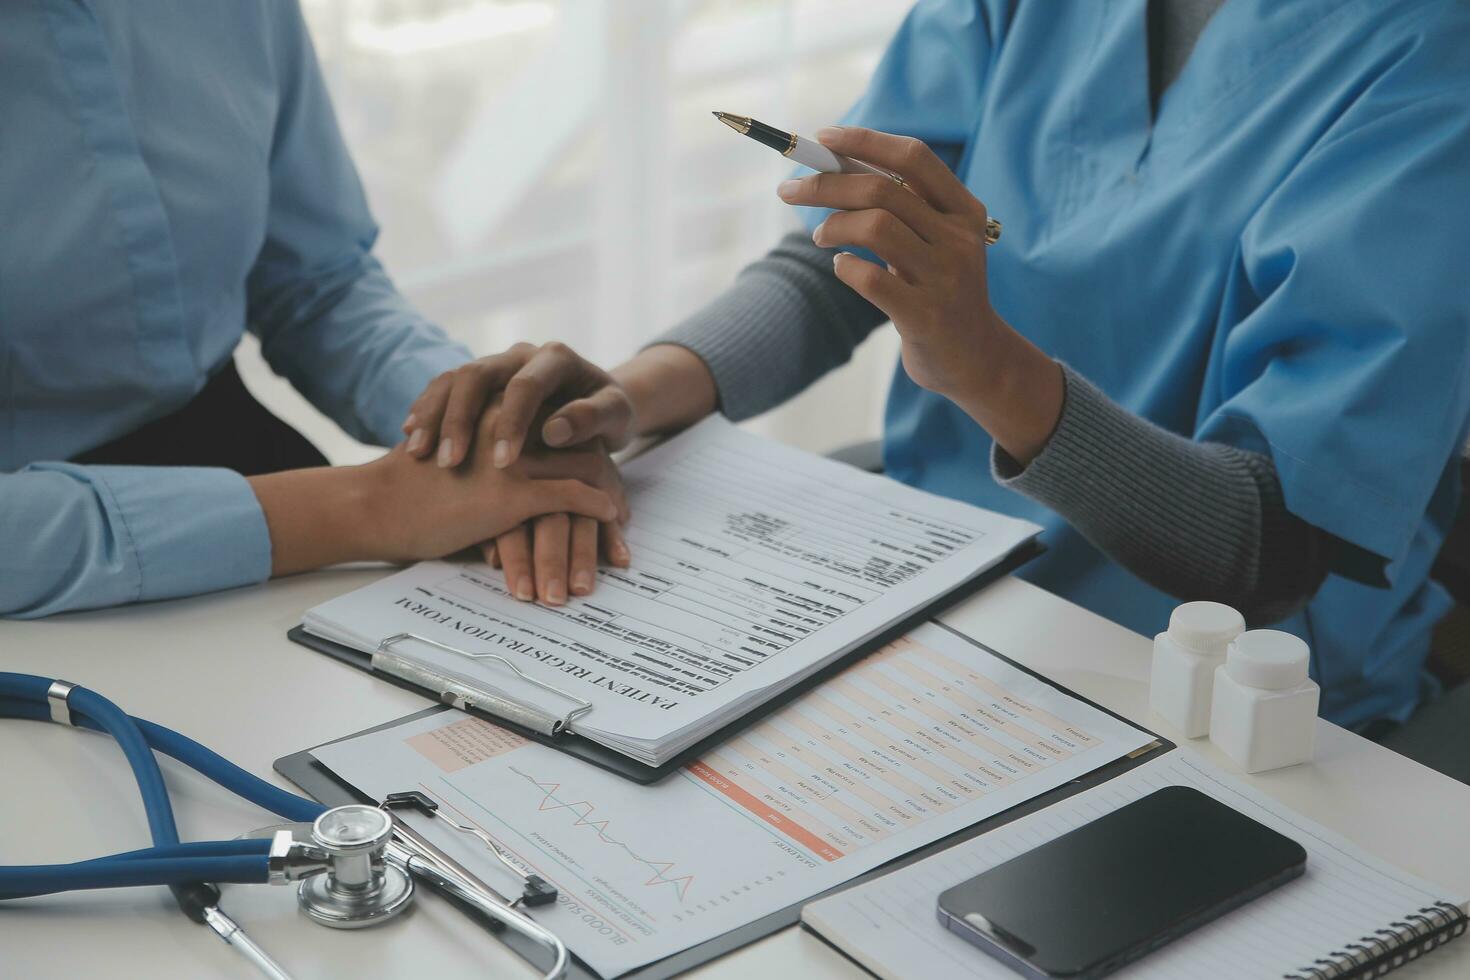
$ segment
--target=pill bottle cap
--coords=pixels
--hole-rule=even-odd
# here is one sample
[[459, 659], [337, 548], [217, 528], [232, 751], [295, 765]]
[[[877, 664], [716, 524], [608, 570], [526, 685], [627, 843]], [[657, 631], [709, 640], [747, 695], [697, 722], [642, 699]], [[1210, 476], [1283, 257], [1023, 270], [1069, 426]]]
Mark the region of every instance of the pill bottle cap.
[[1282, 631], [1260, 629], [1244, 632], [1229, 644], [1225, 668], [1230, 677], [1245, 686], [1270, 690], [1280, 690], [1292, 688], [1306, 681], [1308, 674], [1309, 646], [1297, 636]]
[[1168, 631], [1169, 638], [1179, 646], [1192, 652], [1218, 656], [1224, 654], [1226, 645], [1244, 631], [1245, 623], [1241, 614], [1231, 606], [1209, 601], [1192, 601], [1177, 606], [1171, 614]]

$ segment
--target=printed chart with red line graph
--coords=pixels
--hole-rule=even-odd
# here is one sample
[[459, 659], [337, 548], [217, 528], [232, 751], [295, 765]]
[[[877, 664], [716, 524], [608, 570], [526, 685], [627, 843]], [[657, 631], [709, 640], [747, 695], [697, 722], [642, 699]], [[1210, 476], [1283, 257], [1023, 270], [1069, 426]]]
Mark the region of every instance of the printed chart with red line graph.
[[537, 809], [541, 811], [569, 810], [574, 816], [574, 826], [591, 828], [603, 844], [622, 851], [632, 860], [648, 868], [652, 875], [642, 883], [646, 886], [671, 885], [681, 900], [685, 900], [696, 876], [689, 874], [671, 874], [677, 862], [650, 859], [640, 854], [623, 841], [614, 838], [609, 832], [610, 819], [591, 819], [598, 808], [589, 800], [567, 801], [556, 796], [562, 787], [560, 782], [539, 780], [534, 776], [512, 766], [510, 770], [536, 787], [543, 795]]

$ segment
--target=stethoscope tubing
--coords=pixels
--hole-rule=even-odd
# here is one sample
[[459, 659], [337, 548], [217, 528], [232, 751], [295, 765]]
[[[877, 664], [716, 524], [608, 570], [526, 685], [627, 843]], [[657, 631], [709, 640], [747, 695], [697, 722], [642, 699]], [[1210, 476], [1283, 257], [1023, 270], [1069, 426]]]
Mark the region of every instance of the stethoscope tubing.
[[[108, 699], [86, 688], [75, 685], [66, 698], [74, 725], [104, 732], [115, 739], [136, 776], [154, 846], [69, 864], [0, 867], [0, 900], [72, 890], [153, 885], [183, 886], [193, 882], [259, 883], [267, 881], [269, 840], [180, 842], [172, 808], [154, 750], [166, 753], [229, 791], [291, 821], [313, 821], [326, 807], [272, 786], [196, 742], [170, 729], [130, 716]], [[0, 672], [0, 716], [51, 720], [47, 696], [52, 680], [34, 675]]]
[[[112, 737], [123, 753], [132, 770], [143, 802], [151, 836], [155, 844], [179, 843], [179, 839], [172, 809], [158, 763], [138, 725], [114, 703], [90, 690], [79, 686], [72, 688], [66, 700], [71, 712], [79, 712]], [[49, 712], [48, 693], [52, 680], [44, 677], [6, 672], [0, 674], [0, 697], [27, 702]]]
[[[175, 731], [140, 718], [123, 715], [140, 730], [148, 746], [171, 757], [231, 792], [291, 822], [311, 822], [328, 808], [324, 805], [281, 789], [243, 769], [194, 740]], [[8, 695], [5, 683], [6, 677], [23, 676], [0, 672], [0, 718], [10, 717], [50, 722], [50, 710], [43, 693], [40, 702]], [[72, 717], [78, 727], [111, 734], [89, 714], [72, 702]], [[108, 704], [105, 698], [85, 688], [75, 687], [71, 698], [83, 691]]]
[[221, 883], [266, 883], [268, 875], [266, 854], [253, 856], [147, 857], [131, 859], [110, 858], [71, 864], [43, 865], [0, 868], [0, 898], [16, 898], [79, 890], [159, 885], [182, 885], [198, 881]]

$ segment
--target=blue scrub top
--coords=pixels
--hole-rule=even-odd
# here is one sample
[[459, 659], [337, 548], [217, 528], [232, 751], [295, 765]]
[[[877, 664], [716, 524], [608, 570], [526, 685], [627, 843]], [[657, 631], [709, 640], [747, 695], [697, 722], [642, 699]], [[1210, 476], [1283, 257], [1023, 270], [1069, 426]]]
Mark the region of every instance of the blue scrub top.
[[[847, 122], [923, 138], [940, 153], [1006, 228], [989, 256], [990, 295], [999, 314], [1043, 349], [1079, 371], [1129, 410], [1177, 433], [1271, 454], [1291, 512], [1349, 544], [1385, 559], [1390, 588], [1376, 588], [1333, 573], [1304, 611], [1283, 625], [1310, 642], [1324, 716], [1347, 725], [1407, 716], [1431, 685], [1424, 669], [1431, 628], [1451, 605], [1445, 591], [1426, 577], [1457, 506], [1457, 459], [1470, 411], [1470, 273], [1464, 244], [1470, 221], [1470, 5], [1448, 0], [1228, 0], [1204, 29], [1186, 66], [1150, 116], [1145, 0], [1104, 0], [1059, 4], [925, 0], [909, 14]], [[1162, 630], [1176, 599], [1150, 587], [1100, 553], [1056, 514], [997, 485], [989, 474], [990, 437], [951, 402], [915, 387], [899, 366], [886, 410], [886, 464], [904, 482], [1038, 522], [1050, 549], [1023, 577], [1146, 635]]]
[[271, 542], [259, 504], [241, 475], [221, 468], [78, 466], [64, 461], [183, 407], [230, 357], [247, 326], [259, 337], [266, 360], [312, 402], [360, 440], [391, 444], [412, 400], [434, 375], [470, 357], [409, 307], [370, 253], [377, 231], [337, 124], [295, 0], [90, 3], [85, 0], [0, 1], [0, 615], [27, 616], [202, 592], [263, 580], [271, 571]]

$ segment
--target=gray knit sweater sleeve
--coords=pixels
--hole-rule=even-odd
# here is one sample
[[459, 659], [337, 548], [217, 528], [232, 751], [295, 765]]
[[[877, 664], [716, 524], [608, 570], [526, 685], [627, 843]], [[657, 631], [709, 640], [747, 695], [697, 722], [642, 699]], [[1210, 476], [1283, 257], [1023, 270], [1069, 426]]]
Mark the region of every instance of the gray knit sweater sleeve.
[[730, 288], [698, 312], [656, 339], [653, 344], [678, 344], [694, 352], [707, 364], [715, 379], [722, 412], [736, 422], [753, 417], [793, 397], [830, 370], [848, 361], [856, 347], [887, 317], [835, 277], [831, 263], [836, 250], [818, 248], [805, 232], [786, 235], [769, 254], [745, 268]]
[[[1064, 367], [1067, 400], [1049, 445], [1023, 470], [1001, 450], [992, 455], [993, 476], [1001, 483], [1055, 510], [1108, 556], [1154, 586], [1181, 599], [1210, 598], [1237, 606], [1252, 624], [1270, 623], [1289, 615], [1313, 594], [1327, 573], [1332, 539], [1287, 511], [1271, 457], [1216, 443], [1199, 443], [1160, 428], [1118, 406], [1079, 375]], [[850, 357], [852, 352], [884, 318], [882, 313], [839, 281], [832, 271], [830, 250], [820, 249], [803, 234], [792, 233], [764, 258], [745, 268], [730, 290], [653, 342], [683, 345], [704, 359], [715, 377], [723, 412], [737, 421], [780, 404]]]
[[1066, 394], [1058, 426], [1040, 454], [1023, 469], [997, 445], [992, 452], [992, 472], [998, 482], [1055, 510], [1105, 554], [1155, 587], [1181, 599], [1211, 599], [1237, 607], [1252, 626], [1278, 621], [1293, 613], [1314, 593], [1328, 572], [1332, 538], [1288, 512], [1272, 458], [1221, 443], [1197, 442], [1161, 428], [1119, 406], [1080, 375], [1063, 364]]

